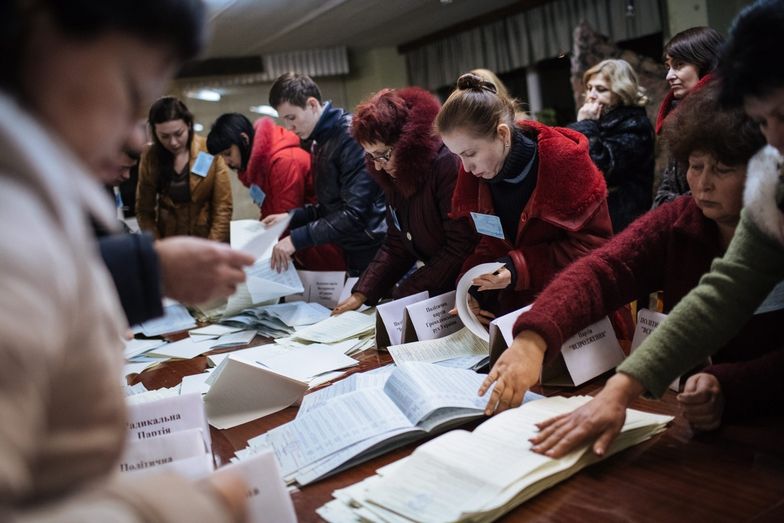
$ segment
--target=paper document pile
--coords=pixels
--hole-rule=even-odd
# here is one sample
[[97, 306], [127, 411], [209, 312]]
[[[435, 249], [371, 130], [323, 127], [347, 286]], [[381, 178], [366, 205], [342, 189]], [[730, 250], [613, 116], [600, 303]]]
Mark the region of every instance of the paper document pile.
[[331, 311], [320, 304], [303, 302], [286, 303], [260, 306], [246, 309], [236, 315], [225, 318], [220, 322], [224, 324], [237, 327], [256, 329], [262, 336], [273, 338], [289, 336], [295, 333], [296, 329], [316, 323], [329, 318]]
[[[554, 459], [532, 452], [528, 439], [537, 432], [535, 423], [572, 410], [592, 399], [588, 397], [553, 397], [524, 404], [519, 408], [506, 411], [488, 420], [471, 432], [456, 430], [443, 435], [418, 447], [412, 455], [378, 471], [378, 475], [333, 493], [334, 499], [316, 512], [327, 521], [457, 522], [462, 521], [482, 522], [494, 520], [518, 505], [598, 460], [587, 445], [560, 459]], [[663, 431], [673, 418], [629, 409], [623, 430], [608, 451], [609, 455], [642, 442]]]
[[305, 485], [417, 439], [481, 416], [487, 399], [477, 396], [477, 390], [485, 377], [469, 370], [448, 368], [426, 363], [412, 362], [366, 375], [354, 375], [327, 388], [308, 395], [296, 419], [249, 441], [249, 448], [237, 453], [239, 460], [267, 449], [274, 450], [286, 481]]

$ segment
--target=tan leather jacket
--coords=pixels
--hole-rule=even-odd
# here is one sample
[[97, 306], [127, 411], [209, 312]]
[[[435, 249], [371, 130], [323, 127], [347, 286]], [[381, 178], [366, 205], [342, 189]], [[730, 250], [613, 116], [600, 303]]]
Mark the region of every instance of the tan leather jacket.
[[[232, 195], [228, 168], [220, 156], [215, 156], [206, 178], [190, 172], [189, 179], [191, 201], [187, 203], [174, 203], [166, 191], [158, 193], [158, 182], [162, 169], [161, 161], [155, 147], [151, 147], [143, 154], [140, 165], [136, 204], [138, 224], [142, 230], [151, 231], [158, 239], [178, 235], [191, 235], [225, 242], [229, 241], [229, 225], [232, 214]], [[207, 152], [205, 139], [194, 133], [190, 154], [190, 165], [193, 166], [200, 152]]]

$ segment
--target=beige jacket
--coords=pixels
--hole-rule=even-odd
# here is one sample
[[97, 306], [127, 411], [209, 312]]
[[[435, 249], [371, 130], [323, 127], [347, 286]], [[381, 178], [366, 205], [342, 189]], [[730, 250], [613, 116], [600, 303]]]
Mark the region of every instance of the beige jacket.
[[46, 521], [113, 522], [228, 521], [227, 515], [213, 497], [181, 478], [157, 476], [133, 481], [113, 475], [126, 436], [124, 399], [120, 384], [124, 316], [109, 275], [98, 254], [88, 215], [111, 230], [115, 221], [106, 194], [67, 151], [5, 96], [0, 97], [0, 521], [42, 522]]
[[[191, 199], [190, 203], [173, 203], [166, 189], [159, 194], [158, 189], [159, 179], [161, 175], [161, 162], [156, 148], [152, 146], [143, 154], [140, 165], [137, 191], [136, 210], [138, 222], [141, 229], [152, 232], [158, 239], [178, 235], [191, 235], [225, 242], [229, 242], [229, 231], [232, 212], [232, 196], [229, 172], [221, 156], [215, 156], [207, 176], [203, 177], [191, 172], [189, 176], [189, 183]], [[190, 154], [190, 166], [193, 167], [200, 152], [207, 152], [206, 139], [194, 133]]]

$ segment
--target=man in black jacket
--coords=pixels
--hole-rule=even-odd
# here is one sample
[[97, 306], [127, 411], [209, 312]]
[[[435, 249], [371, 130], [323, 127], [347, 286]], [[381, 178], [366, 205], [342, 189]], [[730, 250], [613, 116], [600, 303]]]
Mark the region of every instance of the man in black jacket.
[[[298, 135], [304, 141], [312, 141], [311, 151], [317, 204], [293, 210], [290, 236], [280, 241], [273, 250], [272, 266], [278, 270], [286, 269], [294, 252], [317, 245], [333, 243], [342, 248], [349, 274], [356, 277], [363, 271], [374, 257], [386, 234], [385, 209], [386, 205], [383, 193], [367, 172], [363, 148], [350, 136], [350, 115], [340, 108], [333, 107], [330, 102], [322, 103], [319, 88], [309, 76], [287, 72], [276, 80], [270, 91], [270, 105], [276, 109], [287, 128]], [[285, 214], [267, 216], [263, 222], [268, 225], [280, 220]]]

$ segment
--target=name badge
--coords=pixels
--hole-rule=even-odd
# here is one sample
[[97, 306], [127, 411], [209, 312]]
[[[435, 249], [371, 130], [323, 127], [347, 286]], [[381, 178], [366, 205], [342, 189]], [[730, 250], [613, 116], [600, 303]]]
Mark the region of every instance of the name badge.
[[481, 234], [486, 235], [500, 239], [505, 239], [501, 222], [499, 216], [472, 212], [470, 213], [475, 225], [476, 231]]
[[250, 195], [251, 199], [257, 206], [261, 207], [264, 201], [266, 195], [262, 189], [256, 184], [252, 184], [250, 188]]
[[212, 164], [214, 157], [211, 155], [202, 151], [198, 155], [196, 160], [191, 170], [192, 173], [202, 177], [206, 177]]

